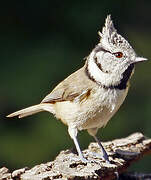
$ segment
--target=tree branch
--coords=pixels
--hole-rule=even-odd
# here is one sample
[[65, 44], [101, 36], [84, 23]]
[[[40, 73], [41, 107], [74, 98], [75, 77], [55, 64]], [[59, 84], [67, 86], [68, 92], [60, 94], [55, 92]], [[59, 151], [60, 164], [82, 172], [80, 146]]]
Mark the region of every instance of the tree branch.
[[[0, 169], [0, 179], [3, 180], [38, 180], [61, 179], [68, 179], [72, 180], [83, 179], [96, 179], [94, 180], [101, 179], [110, 180], [116, 178], [116, 171], [120, 174], [126, 171], [126, 170], [131, 164], [133, 162], [141, 158], [145, 154], [151, 152], [151, 139], [147, 138], [141, 133], [135, 133], [125, 138], [118, 139], [111, 141], [102, 143], [108, 153], [111, 164], [106, 163], [102, 158], [98, 157], [101, 153], [100, 149], [97, 143], [91, 143], [87, 149], [83, 151], [84, 156], [88, 161], [88, 163], [83, 163], [78, 159], [77, 155], [70, 150], [63, 151], [58, 155], [54, 161], [43, 164], [37, 165], [31, 169], [25, 168], [19, 169], [11, 172], [6, 168], [4, 167]], [[134, 176], [134, 174], [126, 173], [120, 176], [124, 178], [127, 177]], [[146, 175], [142, 174], [135, 173], [135, 176], [143, 177]], [[148, 174], [147, 177], [150, 176], [151, 178], [151, 174]]]

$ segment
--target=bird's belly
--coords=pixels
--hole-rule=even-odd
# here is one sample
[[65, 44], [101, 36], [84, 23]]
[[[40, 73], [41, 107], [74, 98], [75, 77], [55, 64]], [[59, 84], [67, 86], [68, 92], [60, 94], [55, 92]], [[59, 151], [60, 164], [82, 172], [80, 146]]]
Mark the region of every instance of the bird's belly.
[[[100, 128], [106, 125], [107, 123], [111, 118], [117, 111], [123, 102], [127, 94], [128, 90], [128, 87], [127, 89], [122, 91], [118, 90], [114, 90], [106, 91], [106, 94], [104, 93], [100, 93], [100, 97], [93, 101], [94, 102], [93, 107], [94, 110], [93, 110], [89, 116], [87, 116], [87, 119], [84, 124], [83, 122], [82, 129], [99, 128]], [[103, 94], [103, 96], [101, 95]], [[99, 101], [100, 99], [100, 103]]]
[[95, 127], [100, 128], [106, 125], [110, 118], [114, 115], [115, 111], [115, 110], [111, 112], [110, 109], [109, 109], [105, 107], [102, 108], [101, 106], [100, 109], [93, 115], [88, 118], [87, 119], [82, 125], [83, 126], [79, 127], [79, 130], [86, 129], [95, 128], [97, 128]]
[[110, 91], [100, 90], [99, 92], [97, 89], [97, 93], [94, 94], [87, 99], [79, 103], [75, 102], [68, 101], [56, 103], [55, 109], [57, 118], [61, 119], [61, 121], [69, 126], [74, 126], [78, 128], [79, 130], [86, 129], [95, 128], [99, 128], [106, 125], [109, 120], [115, 113], [123, 102], [127, 94], [127, 90], [121, 91], [114, 90]]

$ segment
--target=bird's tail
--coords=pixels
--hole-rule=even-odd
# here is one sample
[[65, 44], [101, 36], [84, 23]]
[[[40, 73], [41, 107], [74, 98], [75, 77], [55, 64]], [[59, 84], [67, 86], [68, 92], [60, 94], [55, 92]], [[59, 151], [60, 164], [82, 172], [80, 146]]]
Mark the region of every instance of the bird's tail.
[[43, 111], [48, 111], [52, 113], [54, 113], [54, 110], [52, 104], [48, 103], [42, 103], [37, 105], [31, 106], [29, 107], [15, 112], [8, 115], [7, 117], [11, 117], [18, 116], [20, 118], [21, 118], [37, 113]]

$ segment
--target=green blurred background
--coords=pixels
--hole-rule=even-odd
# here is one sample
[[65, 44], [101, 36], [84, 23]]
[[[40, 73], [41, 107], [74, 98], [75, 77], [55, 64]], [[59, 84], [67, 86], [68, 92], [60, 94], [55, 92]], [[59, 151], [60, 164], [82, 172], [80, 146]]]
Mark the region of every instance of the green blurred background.
[[[0, 166], [6, 166], [11, 169], [20, 168], [26, 166], [31, 167], [37, 164], [53, 160], [61, 150], [73, 147], [73, 143], [67, 132], [67, 128], [62, 123], [46, 112], [25, 118], [21, 120], [16, 118], [10, 119], [5, 117], [7, 114], [28, 106], [39, 103], [60, 81], [79, 68], [84, 64], [83, 58], [89, 54], [99, 40], [97, 33], [102, 27], [107, 14], [111, 14], [114, 22], [115, 26], [122, 35], [127, 38], [139, 55], [151, 59], [151, 52], [150, 48], [151, 40], [151, 1], [145, 1], [129, 0], [125, 1], [119, 0], [104, 0], [84, 1], [78, 0], [74, 1], [68, 0], [64, 1], [38, 0], [37, 1], [31, 0], [8, 0], [0, 2], [0, 78], [1, 85], [0, 92]], [[131, 81], [131, 87], [128, 96], [119, 111], [108, 124], [105, 129], [101, 129], [97, 135], [104, 141], [124, 137], [134, 132], [138, 131], [143, 132], [146, 136], [151, 137], [151, 133], [150, 129], [151, 123], [151, 113], [150, 109], [151, 105], [151, 98], [150, 94], [151, 88], [151, 68], [150, 61], [137, 65], [135, 73]], [[132, 166], [131, 170], [147, 172], [151, 172], [150, 162], [151, 156], [147, 156], [142, 160]], [[79, 133], [79, 139], [82, 149], [86, 148], [89, 143], [94, 140], [84, 131]]]

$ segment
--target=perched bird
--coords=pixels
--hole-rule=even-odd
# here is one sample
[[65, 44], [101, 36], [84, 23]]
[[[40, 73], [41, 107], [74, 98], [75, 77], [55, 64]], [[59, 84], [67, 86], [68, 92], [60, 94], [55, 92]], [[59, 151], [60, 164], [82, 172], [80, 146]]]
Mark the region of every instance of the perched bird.
[[111, 118], [117, 111], [125, 99], [127, 95], [129, 87], [129, 81], [134, 71], [135, 64], [139, 62], [146, 61], [147, 59], [142, 57], [138, 57], [133, 49], [128, 42], [119, 34], [117, 32], [109, 15], [106, 19], [105, 25], [102, 30], [100, 33], [99, 31], [100, 41], [92, 51], [86, 59], [85, 65], [80, 69], [75, 72], [69, 76], [55, 87], [54, 90], [43, 99], [40, 104], [29, 107], [19, 111], [13, 113], [7, 116], [8, 117], [19, 116], [17, 117], [21, 118], [43, 111], [47, 111], [55, 115], [55, 117], [61, 120], [64, 124], [68, 126], [68, 131], [70, 136], [73, 140], [77, 150], [79, 156], [81, 160], [85, 162], [86, 160], [83, 155], [78, 142], [77, 138], [77, 134], [79, 130], [87, 130], [90, 135], [97, 141], [102, 150], [104, 159], [109, 163], [109, 159], [107, 154], [101, 143], [98, 139], [96, 135], [99, 128], [104, 127]]

